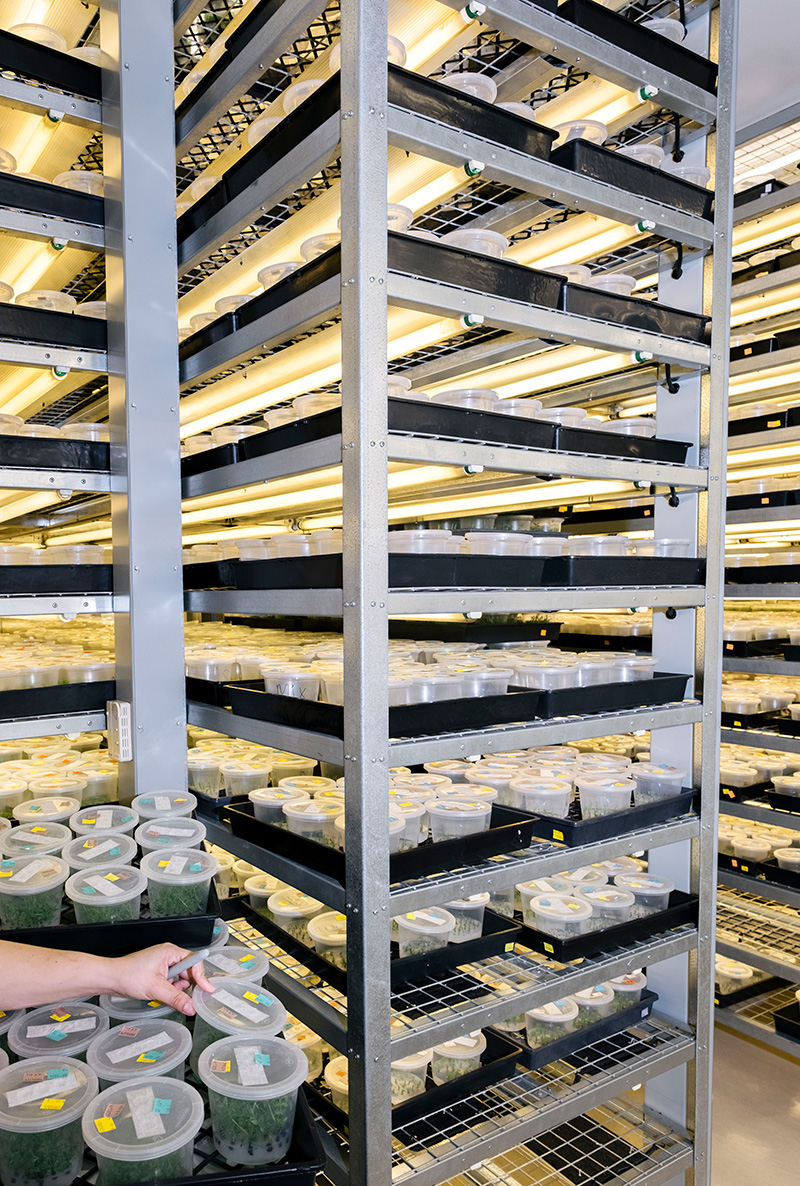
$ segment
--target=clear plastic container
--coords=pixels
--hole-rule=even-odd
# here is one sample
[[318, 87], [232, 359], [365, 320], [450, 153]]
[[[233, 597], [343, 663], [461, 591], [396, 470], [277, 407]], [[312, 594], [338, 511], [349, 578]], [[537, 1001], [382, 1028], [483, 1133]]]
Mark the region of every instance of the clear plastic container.
[[491, 555], [520, 556], [529, 555], [531, 550], [531, 537], [523, 533], [481, 532], [469, 532], [465, 537], [469, 545], [470, 555]]
[[593, 911], [590, 905], [571, 896], [549, 895], [537, 895], [526, 900], [523, 894], [523, 918], [525, 923], [548, 935], [556, 938], [567, 939], [587, 933], [590, 928], [589, 924]]
[[639, 917], [666, 909], [669, 904], [669, 897], [676, 887], [673, 881], [650, 874], [640, 873], [625, 873], [617, 875], [614, 879], [614, 884], [633, 893], [637, 903], [631, 913], [633, 917]]
[[0, 854], [4, 860], [12, 860], [22, 856], [60, 854], [62, 849], [73, 838], [70, 829], [64, 825], [56, 823], [45, 823], [29, 826], [21, 826], [5, 829], [0, 835]]
[[175, 1010], [170, 1006], [157, 1001], [142, 1002], [131, 998], [103, 995], [100, 998], [100, 1005], [106, 1011], [111, 1021], [118, 1024], [136, 1026], [143, 1021], [155, 1018], [166, 1019], [185, 1026], [189, 1023], [186, 1015]]
[[[266, 290], [297, 270], [300, 265], [297, 261], [286, 261], [269, 264], [257, 272], [258, 283]], [[264, 128], [263, 135], [271, 128]], [[255, 122], [263, 124], [266, 120]], [[270, 117], [269, 122], [275, 126]], [[255, 123], [251, 128], [256, 127]]]
[[607, 884], [608, 880], [606, 873], [595, 865], [588, 865], [562, 872], [560, 875], [573, 889], [590, 885], [602, 886]]
[[773, 856], [777, 861], [779, 868], [796, 872], [800, 871], [800, 848], [792, 847], [787, 848], [778, 848], [773, 851]]
[[647, 987], [647, 976], [640, 971], [632, 971], [622, 976], [613, 978], [607, 983], [607, 987], [613, 988], [614, 996], [614, 1011], [622, 1011], [635, 1004], [640, 1003], [642, 991]]
[[149, 1180], [189, 1177], [193, 1172], [194, 1141], [203, 1124], [204, 1110], [202, 1097], [196, 1089], [178, 1079], [164, 1076], [155, 1076], [142, 1082], [130, 1081], [115, 1084], [100, 1093], [85, 1112], [82, 1124], [83, 1138], [96, 1156], [103, 1186], [123, 1186], [145, 1178]]
[[456, 921], [452, 914], [444, 908], [436, 906], [423, 910], [418, 910], [397, 917], [399, 953], [401, 958], [425, 953], [446, 947], [455, 929]]
[[[750, 786], [759, 781], [756, 768], [748, 764], [736, 764], [722, 762], [720, 768], [720, 782], [724, 785], [739, 788]], [[797, 787], [800, 792], [800, 780]]]
[[182, 817], [192, 815], [197, 806], [197, 798], [187, 791], [163, 790], [140, 795], [134, 798], [131, 805], [143, 821], [156, 818], [162, 819], [168, 816]]
[[284, 804], [282, 809], [290, 832], [330, 847], [338, 847], [334, 821], [341, 812], [341, 801], [325, 802], [319, 800], [293, 799]]
[[84, 1053], [91, 1040], [109, 1029], [109, 1016], [103, 1007], [74, 999], [68, 999], [29, 1011], [14, 1022], [8, 1033], [8, 1049], [23, 1059], [45, 1058], [56, 1052], [61, 1057], [84, 1060]]
[[316, 673], [301, 670], [291, 671], [287, 670], [280, 673], [264, 673], [265, 689], [268, 693], [311, 701], [315, 701], [319, 698], [320, 678]]
[[346, 1114], [349, 1110], [349, 1067], [347, 1057], [340, 1056], [331, 1060], [325, 1068], [324, 1077], [331, 1094], [333, 1104]]
[[749, 715], [758, 713], [761, 708], [761, 700], [759, 695], [749, 696], [739, 693], [734, 694], [730, 693], [726, 695], [723, 689], [722, 700], [722, 711], [742, 715]]
[[630, 768], [630, 773], [636, 784], [634, 798], [637, 805], [654, 802], [679, 795], [689, 772], [687, 768], [655, 765], [651, 763], [634, 763]]
[[527, 1045], [533, 1049], [539, 1049], [573, 1032], [575, 1022], [578, 1016], [578, 1005], [571, 997], [547, 1003], [525, 1013], [525, 1024]]
[[578, 556], [603, 556], [624, 557], [628, 555], [629, 541], [627, 536], [569, 536], [565, 542], [564, 547], [564, 554]]
[[529, 419], [534, 419], [542, 407], [541, 401], [532, 398], [528, 399], [498, 399], [491, 409], [495, 413]]
[[71, 875], [65, 885], [66, 896], [73, 902], [77, 924], [124, 922], [139, 919], [141, 896], [147, 884], [147, 879], [142, 871], [123, 864], [101, 865], [94, 869], [81, 871]]
[[536, 413], [535, 419], [565, 427], [580, 427], [587, 418], [587, 414], [582, 408], [564, 407], [546, 407]]
[[176, 818], [170, 816], [154, 818], [139, 825], [134, 832], [134, 837], [145, 855], [150, 852], [171, 853], [176, 850], [199, 848], [205, 838], [206, 832], [205, 825], [199, 820], [184, 817]]
[[33, 290], [17, 295], [15, 299], [15, 304], [31, 308], [69, 313], [74, 312], [77, 302], [74, 297], [56, 290], [41, 289], [43, 290]]
[[70, 1186], [80, 1174], [84, 1157], [84, 1141], [81, 1130], [81, 1117], [98, 1092], [97, 1076], [82, 1062], [54, 1051], [50, 1057], [23, 1060], [5, 1068], [0, 1074], [0, 1175], [7, 1186]]
[[497, 96], [497, 87], [490, 75], [471, 70], [459, 71], [454, 69], [447, 71], [438, 81], [464, 93], [483, 100], [488, 103], [493, 103]]
[[607, 885], [588, 885], [574, 887], [574, 896], [577, 900], [588, 903], [592, 909], [591, 930], [604, 928], [629, 921], [631, 909], [636, 903], [633, 894], [621, 888]]
[[214, 993], [210, 994], [199, 988], [195, 988], [192, 997], [196, 1012], [193, 1030], [193, 1044], [190, 1061], [193, 1070], [197, 1073], [198, 1060], [202, 1052], [212, 1043], [226, 1036], [233, 1036], [244, 1039], [272, 1037], [283, 1029], [287, 1016], [283, 1005], [258, 984], [243, 980], [219, 976], [214, 978]]
[[185, 1063], [191, 1050], [192, 1038], [188, 1027], [164, 1018], [148, 1018], [137, 1022], [137, 1026], [117, 1026], [94, 1038], [86, 1049], [86, 1063], [98, 1076], [101, 1091], [120, 1082], [135, 1079], [148, 1080], [157, 1076], [183, 1080]]
[[448, 799], [443, 801], [432, 799], [425, 804], [430, 821], [433, 842], [457, 839], [489, 829], [492, 808], [491, 804], [467, 799], [461, 800]]
[[299, 1045], [272, 1037], [252, 1036], [224, 1037], [207, 1047], [199, 1057], [198, 1074], [208, 1088], [213, 1137], [216, 1150], [230, 1165], [255, 1165], [272, 1164], [285, 1158], [291, 1143], [298, 1089], [308, 1074], [308, 1060]]
[[[602, 430], [620, 435], [633, 436], [650, 439], [656, 436], [656, 423], [652, 418], [644, 417], [622, 417], [603, 421]], [[609, 283], [604, 289], [614, 291], [619, 295], [630, 296], [633, 290], [623, 290], [623, 285], [617, 284], [613, 289]], [[618, 281], [626, 279], [622, 277], [613, 278]], [[600, 287], [597, 283], [591, 287]]]
[[743, 833], [733, 836], [733, 846], [734, 854], [737, 858], [757, 862], [768, 861], [772, 851], [772, 846], [768, 841], [748, 836]]
[[574, 1028], [579, 1029], [593, 1024], [611, 1015], [615, 1011], [615, 994], [612, 987], [602, 984], [574, 993], [571, 999], [578, 1005], [578, 1016], [574, 1023]]
[[32, 855], [3, 860], [0, 864], [0, 921], [4, 930], [22, 929], [55, 926], [60, 923], [63, 888], [69, 874], [69, 865], [59, 856], [54, 855], [42, 856]]
[[554, 130], [558, 132], [561, 145], [580, 139], [601, 146], [608, 138], [608, 127], [601, 121], [589, 119], [573, 120], [556, 126]]
[[268, 900], [268, 910], [277, 925], [298, 942], [312, 947], [312, 942], [308, 930], [308, 921], [326, 909], [323, 903], [291, 887], [273, 893]]
[[431, 1071], [434, 1082], [438, 1085], [453, 1081], [470, 1072], [479, 1069], [482, 1055], [486, 1048], [486, 1039], [480, 1030], [452, 1040], [434, 1047], [432, 1051]]
[[253, 803], [255, 818], [261, 822], [273, 824], [282, 824], [286, 818], [283, 812], [283, 806], [291, 802], [309, 802], [309, 795], [305, 792], [279, 787], [265, 787], [251, 791], [248, 796], [249, 801]]
[[681, 21], [675, 18], [650, 18], [642, 22], [642, 27], [647, 28], [668, 40], [680, 44], [684, 39], [687, 31]]
[[336, 233], [328, 233], [313, 236], [301, 243], [300, 248], [300, 254], [305, 262], [310, 262], [338, 246], [340, 242], [340, 235]]
[[631, 799], [635, 786], [632, 779], [619, 779], [593, 780], [588, 777], [577, 776], [576, 784], [580, 797], [581, 815], [582, 819], [595, 818], [630, 809]]
[[336, 967], [346, 971], [347, 963], [346, 934], [346, 915], [333, 911], [327, 911], [310, 918], [307, 924], [308, 936], [313, 941], [317, 954]]
[[752, 981], [755, 970], [739, 962], [718, 957], [715, 966], [715, 981], [718, 986], [720, 993], [726, 995], [741, 989], [748, 981]]
[[205, 972], [208, 977], [224, 976], [228, 978], [246, 980], [261, 985], [269, 969], [269, 960], [262, 951], [237, 944], [216, 947], [204, 961]]
[[184, 916], [203, 913], [206, 908], [212, 879], [217, 874], [219, 867], [216, 857], [200, 849], [170, 849], [166, 851], [152, 851], [142, 857], [141, 870], [146, 875], [148, 884], [148, 899], [151, 916], [159, 918]]
[[710, 170], [701, 165], [674, 162], [671, 156], [667, 156], [661, 166], [663, 170], [672, 174], [680, 179], [703, 188], [709, 185], [711, 178]]
[[485, 910], [489, 902], [489, 893], [480, 893], [464, 899], [455, 900], [444, 904], [447, 910], [455, 920], [455, 926], [449, 941], [453, 943], [463, 943], [482, 936]]
[[585, 285], [590, 281], [592, 274], [591, 269], [585, 265], [572, 263], [574, 264], [556, 265], [548, 266], [547, 271], [554, 274], [562, 276], [570, 283]]
[[432, 1050], [426, 1050], [395, 1061], [391, 1063], [391, 1076], [392, 1104], [396, 1105], [424, 1093], [426, 1089], [426, 1080], [432, 1056]]
[[388, 535], [388, 552], [442, 554], [446, 552], [448, 541], [452, 539], [452, 532], [444, 530], [433, 530], [422, 529], [414, 530], [390, 531]]
[[94, 805], [100, 805], [117, 802], [118, 798], [118, 771], [116, 766], [88, 766], [82, 768], [80, 772], [86, 780], [86, 785], [83, 792], [82, 804], [84, 808]]
[[138, 846], [131, 836], [121, 834], [107, 836], [79, 836], [68, 842], [61, 850], [61, 855], [69, 865], [71, 873], [94, 870], [109, 863], [117, 865], [130, 865], [138, 856]]
[[392, 812], [404, 819], [404, 829], [398, 834], [397, 851], [406, 851], [412, 848], [416, 848], [427, 836], [428, 828], [425, 804], [418, 801], [406, 799], [399, 794], [392, 796], [390, 803]]
[[659, 168], [664, 159], [664, 150], [656, 144], [638, 144], [624, 145], [616, 150], [622, 155], [654, 168]]
[[140, 822], [138, 812], [132, 808], [110, 805], [83, 808], [70, 817], [69, 825], [76, 836], [84, 835], [105, 836], [131, 834]]
[[499, 259], [505, 254], [509, 246], [509, 240], [497, 232], [482, 228], [460, 228], [441, 236], [442, 242], [449, 246]]
[[321, 1076], [323, 1071], [323, 1061], [326, 1045], [321, 1037], [307, 1028], [302, 1023], [294, 1021], [288, 1024], [284, 1030], [284, 1038], [301, 1049], [308, 1059], [308, 1069], [305, 1082], [313, 1082]]
[[511, 780], [509, 787], [514, 796], [514, 806], [522, 810], [564, 819], [568, 816], [572, 793], [572, 783], [556, 779], [539, 779], [525, 774]]

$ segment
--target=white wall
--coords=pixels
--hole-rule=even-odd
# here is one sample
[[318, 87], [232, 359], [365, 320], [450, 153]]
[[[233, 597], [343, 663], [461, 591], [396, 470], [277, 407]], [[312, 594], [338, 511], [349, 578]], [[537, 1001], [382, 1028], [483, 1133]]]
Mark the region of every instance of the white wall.
[[800, 0], [739, 0], [740, 8], [738, 95], [737, 104], [737, 128], [743, 128], [800, 103], [800, 72], [797, 49], [800, 41]]

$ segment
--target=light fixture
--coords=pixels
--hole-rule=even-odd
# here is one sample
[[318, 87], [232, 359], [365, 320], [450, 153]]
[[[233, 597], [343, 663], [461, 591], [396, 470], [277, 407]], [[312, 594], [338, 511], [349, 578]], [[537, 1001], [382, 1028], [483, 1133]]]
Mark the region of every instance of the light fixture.
[[45, 546], [50, 547], [108, 540], [112, 540], [112, 530], [109, 519], [97, 520], [94, 526], [88, 525], [78, 530], [63, 529], [49, 532], [45, 541]]
[[741, 255], [800, 234], [800, 223], [796, 206], [792, 205], [740, 224], [734, 227], [732, 240], [734, 257]]
[[730, 375], [729, 390], [731, 395], [738, 395], [762, 392], [790, 386], [796, 384], [800, 385], [800, 372], [796, 368], [796, 364], [786, 364], [782, 367], [766, 368], [762, 371], [749, 372], [737, 375]]
[[515, 398], [521, 395], [539, 393], [631, 367], [630, 354], [612, 354], [589, 347], [571, 345], [542, 350], [511, 362], [472, 371], [460, 377], [457, 384], [452, 381], [426, 385], [425, 390], [435, 394], [451, 389], [456, 385], [462, 387], [476, 386], [496, 390], [502, 399]]
[[628, 245], [641, 238], [643, 233], [635, 227], [622, 224], [601, 216], [590, 214], [581, 214], [528, 239], [514, 243], [506, 254], [506, 258], [541, 269], [562, 264], [577, 263], [592, 259]]
[[611, 126], [621, 120], [636, 122], [655, 109], [656, 105], [641, 97], [638, 91], [630, 91], [613, 83], [593, 77], [571, 88], [556, 98], [536, 108], [536, 122], [552, 128], [560, 124], [589, 119]]
[[184, 546], [200, 543], [214, 543], [222, 540], [235, 539], [254, 539], [288, 533], [291, 529], [283, 523], [264, 523], [254, 526], [227, 528], [206, 532], [189, 532], [182, 535]]
[[797, 313], [800, 322], [800, 284], [793, 284], [733, 300], [731, 310], [731, 326], [735, 327], [791, 312]]

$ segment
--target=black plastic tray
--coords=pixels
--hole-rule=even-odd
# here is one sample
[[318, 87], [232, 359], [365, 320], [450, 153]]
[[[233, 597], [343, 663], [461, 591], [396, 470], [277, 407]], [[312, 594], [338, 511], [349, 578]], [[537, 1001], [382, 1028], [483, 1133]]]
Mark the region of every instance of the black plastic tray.
[[[403, 1127], [404, 1135], [428, 1134], [430, 1129], [429, 1115], [445, 1108], [456, 1109], [461, 1101], [512, 1075], [519, 1058], [519, 1046], [506, 1035], [486, 1029], [486, 1046], [479, 1068], [443, 1085], [436, 1085], [429, 1073], [427, 1091], [392, 1108], [392, 1127]], [[330, 1120], [341, 1132], [348, 1126], [348, 1116], [333, 1104], [330, 1093], [312, 1085], [307, 1086], [314, 1108]]]
[[769, 789], [764, 792], [764, 796], [766, 800], [766, 805], [777, 812], [784, 812], [795, 816], [800, 814], [800, 798], [784, 794]]
[[107, 326], [105, 320], [83, 316], [78, 313], [66, 313], [23, 306], [0, 303], [0, 335], [1, 339], [96, 351], [105, 351], [107, 346]]
[[90, 594], [113, 592], [113, 569], [111, 565], [18, 565], [0, 566], [0, 594], [12, 594], [55, 595], [71, 593]]
[[[458, 91], [432, 78], [390, 64], [388, 75], [388, 101], [390, 105], [417, 113], [422, 112], [426, 118], [453, 126], [464, 132], [474, 134], [531, 156], [546, 160], [550, 157], [551, 144], [558, 137], [554, 130], [499, 108], [493, 104]], [[557, 0], [535, 0], [538, 6], [555, 13]]]
[[800, 584], [800, 567], [796, 565], [771, 565], [767, 566], [755, 566], [732, 568], [725, 568], [725, 579], [727, 584]]
[[561, 556], [544, 559], [543, 586], [602, 587], [652, 585], [668, 585], [683, 586], [703, 583], [705, 571], [705, 560], [693, 558]]
[[523, 1031], [516, 1039], [523, 1053], [518, 1062], [533, 1071], [575, 1054], [579, 1051], [639, 1023], [649, 1017], [658, 998], [657, 994], [645, 988], [640, 1001], [593, 1024], [568, 1034], [544, 1047], [533, 1049], [526, 1042]]
[[41, 86], [52, 86], [69, 94], [77, 94], [93, 99], [102, 100], [101, 71], [96, 64], [80, 60], [67, 54], [4, 30], [0, 30], [0, 65], [12, 73], [27, 76]]
[[554, 164], [596, 179], [622, 190], [638, 194], [705, 219], [713, 218], [714, 192], [680, 179], [671, 173], [581, 139], [574, 139], [552, 152], [551, 159]]
[[674, 889], [670, 897], [667, 909], [598, 931], [594, 931], [569, 939], [559, 939], [523, 924], [519, 940], [520, 944], [565, 963], [601, 952], [611, 950], [667, 931], [688, 923], [696, 923], [698, 916], [698, 897]]
[[775, 977], [766, 977], [743, 987], [731, 993], [725, 994], [720, 993], [715, 986], [714, 1005], [720, 1008], [726, 1008], [766, 993], [774, 991], [784, 986], [785, 982]]
[[774, 1012], [773, 1017], [776, 1031], [800, 1043], [800, 1003], [796, 1002]]
[[579, 652], [584, 651], [597, 651], [602, 650], [639, 652], [643, 654], [652, 654], [652, 635], [609, 636], [587, 633], [565, 632], [564, 623], [558, 639], [560, 649]]
[[236, 464], [242, 459], [238, 443], [228, 443], [181, 459], [181, 477], [183, 478]]
[[78, 684], [69, 684], [0, 692], [0, 721], [80, 712], [105, 711], [106, 702], [116, 699], [116, 685], [113, 680]]
[[751, 658], [758, 657], [780, 657], [782, 644], [782, 640], [763, 640], [737, 641], [723, 640], [722, 649], [724, 655], [731, 657]]
[[482, 620], [458, 622], [452, 621], [414, 619], [389, 619], [389, 638], [423, 640], [435, 638], [443, 642], [456, 642], [492, 644], [506, 642], [543, 641], [551, 642], [559, 639], [562, 626], [560, 622], [510, 622], [506, 624], [492, 624], [484, 620], [491, 615], [485, 615]]
[[787, 427], [789, 423], [789, 411], [777, 411], [770, 414], [729, 421], [728, 436], [732, 437], [770, 431], [775, 429]]
[[728, 496], [726, 502], [726, 510], [740, 510], [759, 509], [763, 507], [783, 507], [795, 504], [795, 491], [777, 490], [764, 493], [755, 493], [747, 495], [738, 495]]
[[110, 445], [106, 442], [93, 442], [65, 439], [20, 437], [0, 435], [0, 463], [3, 467], [45, 469], [69, 469], [108, 472], [110, 465]]
[[[720, 801], [737, 802], [743, 802], [763, 794], [772, 784], [768, 782], [760, 782], [747, 787], [730, 787], [720, 782]], [[800, 808], [800, 800], [798, 800], [798, 805]]]
[[[435, 843], [428, 841], [416, 848], [389, 855], [390, 885], [435, 873], [454, 870], [491, 857], [529, 849], [532, 842], [532, 825], [522, 821], [509, 809], [493, 806], [489, 830], [456, 840]], [[261, 847], [267, 852], [273, 852], [331, 878], [344, 888], [345, 882], [345, 858], [343, 852], [294, 834], [285, 829], [255, 820], [251, 803], [221, 808], [220, 816], [231, 828], [233, 834]]]
[[762, 729], [767, 728], [776, 724], [777, 713], [774, 711], [751, 714], [739, 714], [731, 712], [722, 711], [720, 715], [721, 728]]
[[[61, 219], [84, 222], [101, 227], [104, 222], [104, 197], [66, 189], [65, 187], [4, 172], [0, 176], [0, 206], [32, 212]], [[66, 60], [71, 64], [78, 65], [78, 60], [71, 57]]]
[[785, 661], [790, 662], [800, 662], [800, 645], [795, 645], [788, 643], [782, 643], [782, 653]]
[[120, 956], [164, 942], [176, 943], [190, 950], [197, 950], [209, 945], [213, 937], [214, 922], [219, 916], [219, 903], [213, 878], [206, 911], [201, 914], [167, 918], [148, 918], [110, 923], [78, 924], [74, 922], [74, 913], [69, 905], [65, 909], [67, 922], [62, 921], [59, 926], [0, 931], [0, 937], [6, 940], [62, 950], [79, 951], [101, 956]]
[[685, 815], [691, 811], [699, 792], [689, 789], [676, 796], [593, 819], [581, 820], [576, 804], [570, 809], [576, 813], [565, 819], [526, 812], [520, 809], [510, 808], [504, 809], [517, 813], [521, 820], [533, 820], [533, 835], [539, 839], [555, 841], [571, 848], [591, 844]]
[[789, 717], [781, 717], [771, 723], [777, 723], [778, 731], [781, 735], [788, 736], [800, 736], [800, 721], [793, 720]]
[[[567, 688], [544, 692], [522, 689], [499, 695], [456, 699], [392, 707], [388, 710], [388, 731], [392, 738], [430, 736], [523, 721], [661, 705], [683, 700], [689, 676], [680, 674], [655, 673], [651, 679], [602, 684], [581, 688]], [[267, 693], [263, 689], [263, 681], [242, 681], [226, 685], [232, 710], [236, 715], [342, 738], [344, 734], [344, 706]]]
[[762, 862], [754, 861], [735, 857], [728, 854], [718, 853], [718, 867], [750, 878], [760, 887], [772, 885], [791, 889], [800, 890], [800, 872], [781, 869], [776, 861], [771, 860]]
[[558, 15], [590, 33], [710, 92], [715, 91], [718, 68], [716, 64], [678, 44], [672, 42], [640, 24], [636, 24], [591, 0], [568, 0], [558, 8]]
[[676, 338], [700, 342], [705, 340], [706, 326], [711, 318], [675, 309], [654, 301], [608, 293], [582, 285], [566, 283], [562, 291], [561, 308], [564, 312]]

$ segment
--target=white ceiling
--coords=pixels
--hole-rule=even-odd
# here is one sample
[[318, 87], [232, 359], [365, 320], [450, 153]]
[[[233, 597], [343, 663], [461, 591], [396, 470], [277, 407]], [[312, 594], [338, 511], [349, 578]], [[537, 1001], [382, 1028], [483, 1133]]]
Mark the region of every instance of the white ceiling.
[[745, 128], [800, 102], [800, 73], [797, 62], [797, 47], [800, 30], [800, 7], [797, 0], [739, 0], [740, 10], [738, 96], [737, 101], [737, 129]]

